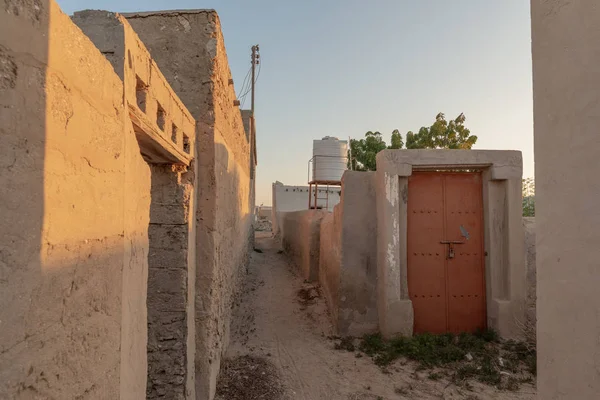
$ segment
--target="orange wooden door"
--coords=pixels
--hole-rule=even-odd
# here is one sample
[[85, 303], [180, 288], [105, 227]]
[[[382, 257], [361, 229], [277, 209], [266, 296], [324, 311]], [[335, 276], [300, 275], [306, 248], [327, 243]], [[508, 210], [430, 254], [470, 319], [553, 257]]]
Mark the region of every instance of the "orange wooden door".
[[[414, 310], [414, 333], [472, 332], [486, 326], [485, 281], [483, 238], [482, 182], [480, 173], [444, 172], [415, 172], [409, 179], [407, 248], [408, 254], [408, 287]], [[452, 244], [453, 254], [450, 254], [450, 245], [444, 242], [463, 242]]]

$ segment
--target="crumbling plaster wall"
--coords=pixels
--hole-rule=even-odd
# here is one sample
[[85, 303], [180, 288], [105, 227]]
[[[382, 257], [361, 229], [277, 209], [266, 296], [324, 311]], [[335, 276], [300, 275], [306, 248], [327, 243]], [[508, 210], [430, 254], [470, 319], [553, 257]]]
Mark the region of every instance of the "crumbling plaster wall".
[[[377, 331], [378, 325], [376, 290], [377, 280], [377, 236], [376, 232], [377, 222], [375, 217], [376, 207], [375, 174], [371, 172], [345, 171], [342, 180], [342, 194], [340, 203], [335, 207], [334, 212], [324, 219], [321, 226], [320, 282], [323, 288], [337, 333], [346, 336], [359, 336]], [[331, 248], [331, 253], [326, 253]]]
[[339, 206], [341, 210], [340, 214], [342, 227], [342, 254], [340, 272], [338, 332], [346, 335], [357, 336], [376, 331], [378, 326], [377, 305], [377, 229], [375, 183], [375, 172], [364, 172], [346, 171], [342, 179], [343, 185], [342, 200]]
[[112, 64], [116, 73], [123, 81], [125, 98], [142, 152], [147, 162], [157, 164], [178, 164], [189, 165], [191, 160], [195, 155], [195, 120], [172, 89], [148, 51], [126, 19], [121, 14], [100, 10], [85, 10], [74, 13], [72, 19], [83, 31]]
[[[195, 151], [195, 122], [185, 107], [173, 92], [147, 50], [125, 18], [115, 13], [97, 10], [86, 10], [74, 14], [73, 20], [94, 43], [112, 64], [117, 74], [124, 79], [125, 98], [129, 112], [135, 115], [134, 124], [138, 124], [136, 133], [142, 153], [151, 166], [151, 195], [149, 235], [148, 286], [147, 304], [148, 312], [148, 366], [147, 399], [174, 399], [195, 398], [195, 377], [193, 360], [195, 356], [195, 218], [194, 211], [195, 161], [189, 167], [171, 164], [173, 156], [193, 156]], [[159, 121], [159, 103], [161, 112]]]
[[148, 49], [164, 75], [197, 122], [197, 137], [199, 162], [197, 228], [196, 327], [197, 331], [196, 380], [196, 395], [200, 398], [210, 398], [214, 396], [221, 358], [229, 344], [231, 311], [241, 278], [247, 267], [253, 237], [250, 168], [250, 145], [246, 136], [239, 108], [234, 106], [235, 90], [229, 82], [231, 78], [220, 23], [216, 12], [209, 10], [124, 14]]
[[146, 377], [146, 296], [150, 171], [143, 159], [123, 106], [123, 85], [105, 58], [59, 8], [53, 1], [23, 1], [8, 0], [0, 11], [0, 151], [1, 175], [0, 224], [4, 230], [0, 240], [0, 322], [0, 398], [144, 398]]

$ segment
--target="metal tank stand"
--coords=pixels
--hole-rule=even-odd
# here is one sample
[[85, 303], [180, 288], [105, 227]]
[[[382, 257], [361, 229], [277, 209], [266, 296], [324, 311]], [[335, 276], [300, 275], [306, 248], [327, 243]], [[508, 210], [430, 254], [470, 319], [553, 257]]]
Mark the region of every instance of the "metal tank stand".
[[[329, 210], [329, 191], [330, 186], [336, 186], [341, 188], [341, 181], [316, 181], [314, 180], [309, 182], [309, 209], [323, 209], [323, 205], [319, 206], [319, 200], [325, 200], [325, 209]], [[325, 197], [319, 197], [319, 185], [326, 186], [326, 192]]]

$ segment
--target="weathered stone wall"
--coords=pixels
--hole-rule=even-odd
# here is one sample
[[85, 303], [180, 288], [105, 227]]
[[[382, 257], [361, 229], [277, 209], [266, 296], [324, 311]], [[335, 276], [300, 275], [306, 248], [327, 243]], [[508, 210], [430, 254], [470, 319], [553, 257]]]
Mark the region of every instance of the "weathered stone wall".
[[0, 243], [0, 398], [46, 398], [67, 399], [84, 398], [139, 399], [145, 396], [146, 370], [146, 294], [150, 192], [150, 172], [140, 153], [133, 130], [126, 126], [126, 112], [123, 106], [123, 85], [105, 58], [58, 7], [53, 1], [8, 1], [0, 10], [0, 181], [2, 189], [0, 203], [0, 224], [3, 228]]
[[323, 294], [327, 302], [328, 307], [335, 330], [339, 333], [338, 324], [337, 324], [339, 312], [339, 300], [340, 272], [342, 253], [341, 239], [342, 237], [341, 214], [341, 207], [339, 206], [334, 209], [333, 213], [328, 214], [321, 220], [320, 237], [319, 277], [319, 282], [321, 286]]
[[148, 315], [148, 366], [147, 399], [175, 399], [194, 398], [194, 366], [188, 360], [193, 360], [195, 353], [194, 305], [195, 301], [195, 222], [193, 194], [195, 182], [195, 161], [189, 167], [172, 165], [170, 160], [184, 160], [195, 153], [195, 122], [185, 107], [173, 92], [145, 47], [127, 21], [120, 15], [106, 11], [89, 10], [75, 13], [72, 19], [88, 36], [112, 64], [117, 74], [124, 79], [125, 98], [129, 112], [134, 113], [137, 135], [142, 153], [151, 166], [152, 185], [149, 234]]
[[241, 277], [246, 268], [253, 235], [252, 226], [252, 214], [253, 210], [250, 174], [250, 144], [245, 133], [239, 108], [232, 105], [236, 97], [233, 88], [219, 20], [217, 14], [210, 10], [162, 12], [127, 14], [127, 18], [148, 49], [170, 84], [197, 121], [199, 190], [197, 196], [197, 249], [196, 304], [197, 353], [195, 358], [196, 376], [196, 394], [198, 398], [213, 398], [221, 359], [229, 343], [231, 312]]
[[147, 162], [155, 164], [177, 164], [189, 166], [195, 154], [195, 121], [183, 103], [173, 91], [169, 84], [146, 48], [125, 18], [120, 14], [99, 10], [76, 11], [72, 19], [83, 31], [111, 63], [118, 76], [123, 80], [124, 94], [128, 109], [142, 153]]
[[149, 234], [148, 309], [148, 368], [147, 399], [171, 399], [175, 400], [191, 398], [193, 391], [193, 368], [188, 371], [187, 359], [194, 356], [195, 346], [188, 344], [188, 319], [193, 319], [188, 302], [194, 302], [189, 297], [188, 276], [193, 270], [187, 271], [195, 262], [190, 256], [190, 230], [191, 204], [193, 192], [193, 172], [179, 172], [176, 167], [168, 165], [152, 165], [151, 169], [152, 183]]
[[282, 233], [281, 238], [282, 246], [285, 252], [296, 266], [304, 279], [312, 281], [318, 281], [319, 277], [320, 232], [321, 226], [321, 220], [327, 215], [327, 211], [311, 210], [281, 213], [282, 219]]

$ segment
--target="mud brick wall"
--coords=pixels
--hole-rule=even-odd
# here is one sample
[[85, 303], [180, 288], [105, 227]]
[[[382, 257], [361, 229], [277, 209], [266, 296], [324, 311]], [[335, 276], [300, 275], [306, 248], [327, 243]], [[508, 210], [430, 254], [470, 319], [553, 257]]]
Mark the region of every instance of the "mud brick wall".
[[[195, 292], [195, 236], [194, 193], [196, 162], [192, 161], [189, 167], [172, 165], [173, 160], [152, 146], [148, 154], [148, 137], [138, 135], [140, 149], [151, 166], [151, 202], [149, 236], [148, 310], [148, 366], [147, 399], [172, 399], [195, 398], [195, 373], [194, 369], [195, 343], [194, 314]], [[99, 10], [88, 10], [74, 13], [73, 19], [107, 57], [118, 75], [124, 78], [125, 96], [131, 113], [131, 106], [137, 107], [139, 118], [145, 118], [148, 123], [154, 125], [154, 118], [157, 114], [157, 103], [162, 105], [164, 121], [163, 128], [155, 125], [155, 132], [164, 132], [167, 146], [173, 146], [176, 153], [188, 141], [190, 155], [195, 156], [195, 121], [171, 89], [147, 50], [126, 19], [118, 14]], [[138, 102], [138, 82], [143, 81], [144, 101], [142, 105]]]
[[283, 249], [304, 279], [315, 282], [319, 280], [320, 250], [320, 243], [321, 222], [328, 212], [319, 210], [307, 210], [300, 211], [280, 213], [281, 219], [281, 242]]
[[210, 398], [214, 396], [221, 359], [229, 343], [231, 314], [235, 297], [239, 289], [240, 277], [246, 272], [253, 235], [250, 166], [250, 146], [244, 128], [240, 110], [233, 103], [236, 98], [228, 63], [219, 18], [213, 10], [182, 11], [124, 14], [142, 40], [171, 86], [197, 121], [198, 169], [196, 264], [196, 342], [197, 350], [195, 360], [197, 398]]
[[189, 239], [190, 198], [193, 194], [193, 177], [190, 172], [178, 171], [177, 167], [169, 165], [151, 165], [152, 179], [149, 236], [148, 309], [148, 368], [147, 399], [187, 399], [186, 394], [192, 393], [192, 389], [185, 386], [188, 377], [187, 358], [194, 355], [193, 346], [188, 349], [188, 267], [190, 263]]
[[[377, 276], [376, 266], [377, 262], [376, 246], [377, 242], [377, 222], [373, 216], [376, 209], [374, 172], [366, 172], [346, 171], [342, 177], [343, 189], [340, 203], [335, 207], [334, 212], [323, 221], [321, 233], [321, 254], [320, 281], [326, 295], [333, 323], [338, 334], [345, 336], [360, 336], [378, 331], [376, 292]], [[327, 248], [331, 248], [330, 254], [324, 255]]]
[[142, 158], [133, 130], [125, 124], [127, 115], [123, 106], [123, 84], [104, 56], [52, 1], [42, 0], [23, 1], [6, 0], [0, 8], [0, 186], [0, 305], [0, 398], [44, 398], [65, 399], [88, 398], [127, 399], [144, 398], [146, 387], [146, 296], [150, 194], [150, 169]]

